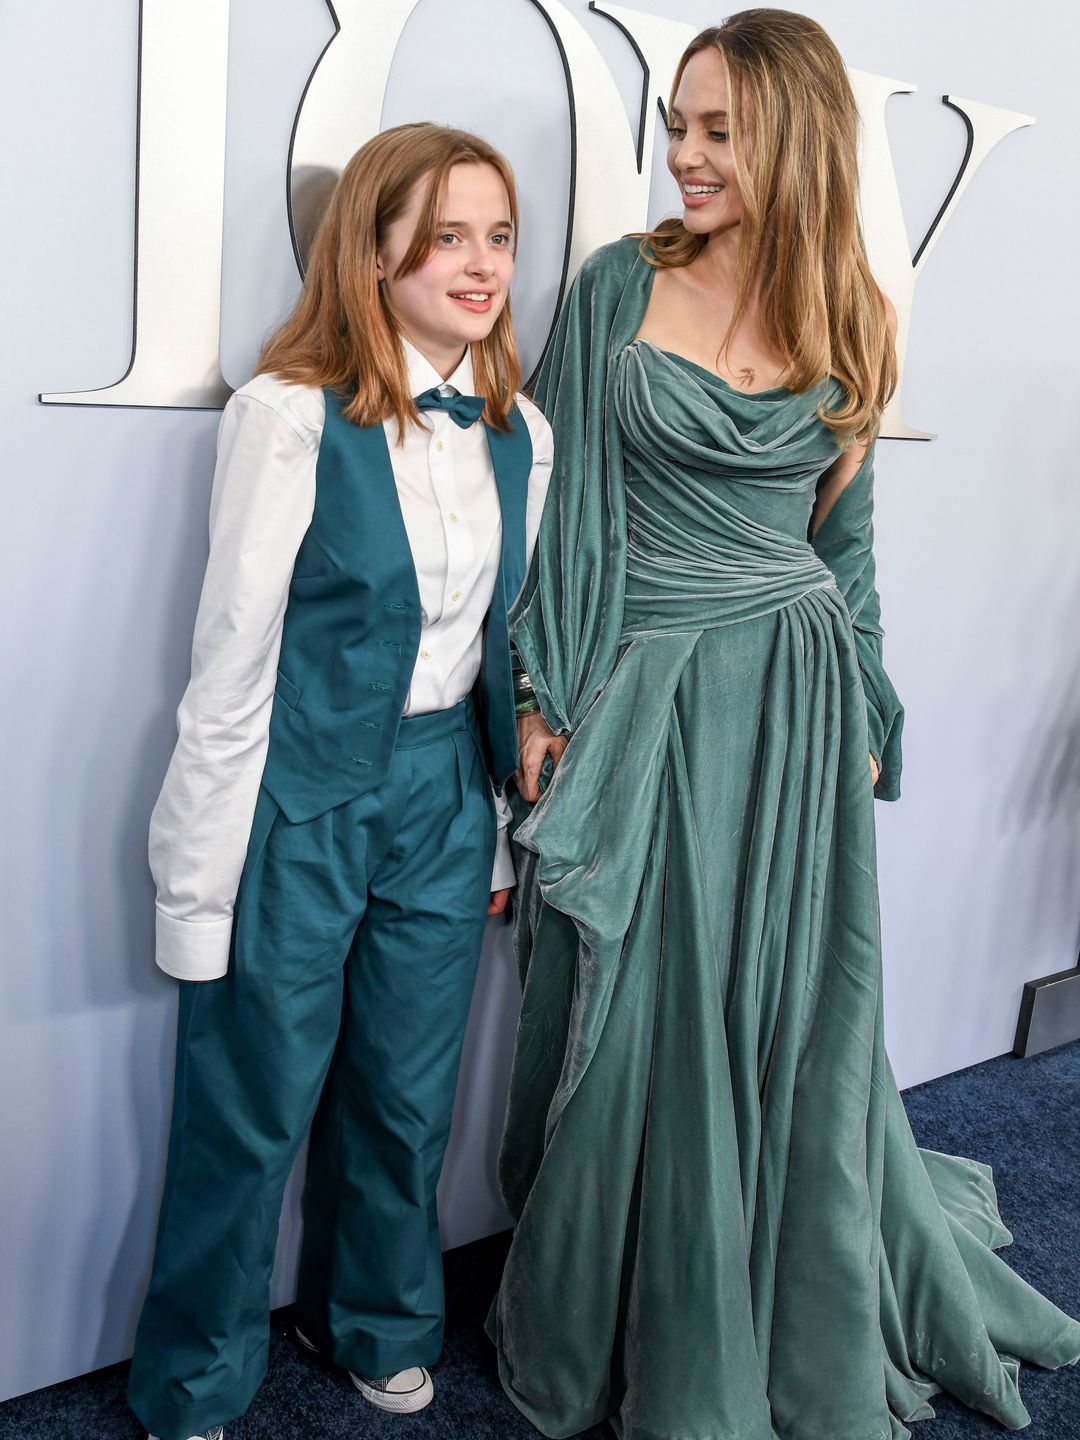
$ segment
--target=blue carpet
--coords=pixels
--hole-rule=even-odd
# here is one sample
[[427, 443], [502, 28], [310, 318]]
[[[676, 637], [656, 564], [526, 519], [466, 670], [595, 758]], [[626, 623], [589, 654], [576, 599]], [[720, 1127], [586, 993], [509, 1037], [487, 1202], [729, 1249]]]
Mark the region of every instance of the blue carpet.
[[[1002, 1212], [1015, 1237], [1009, 1260], [1021, 1275], [1075, 1316], [1080, 1309], [1080, 1043], [1022, 1061], [1004, 1056], [906, 1092], [905, 1101], [918, 1142], [929, 1148], [976, 1157], [993, 1165]], [[270, 1373], [247, 1417], [227, 1427], [227, 1440], [444, 1440], [534, 1440], [537, 1433], [506, 1400], [497, 1382], [493, 1353], [481, 1330], [507, 1242], [499, 1235], [446, 1254], [448, 1321], [445, 1354], [435, 1373], [437, 1392], [434, 1404], [417, 1417], [387, 1417], [365, 1405], [342, 1374], [331, 1371], [293, 1340], [289, 1309], [273, 1314]], [[145, 1435], [124, 1404], [126, 1364], [0, 1404], [0, 1440], [145, 1440]], [[1080, 1440], [1080, 1366], [1049, 1374], [1025, 1367], [1020, 1387], [1033, 1420], [1031, 1440]], [[934, 1402], [939, 1419], [915, 1425], [915, 1440], [968, 1440], [1004, 1434], [1000, 1427], [940, 1395]], [[612, 1440], [607, 1429], [593, 1429], [586, 1440]]]

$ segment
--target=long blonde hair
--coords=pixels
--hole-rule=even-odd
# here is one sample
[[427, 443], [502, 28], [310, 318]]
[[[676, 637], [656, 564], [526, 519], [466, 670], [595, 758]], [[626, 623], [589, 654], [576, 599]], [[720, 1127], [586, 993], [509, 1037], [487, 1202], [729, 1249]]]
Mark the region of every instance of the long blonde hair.
[[[397, 273], [402, 278], [419, 271], [435, 247], [449, 173], [454, 164], [490, 164], [499, 174], [507, 190], [516, 255], [518, 210], [513, 172], [503, 156], [479, 136], [446, 127], [420, 122], [382, 131], [354, 154], [341, 174], [312, 242], [303, 289], [292, 313], [264, 344], [255, 373], [269, 372], [288, 382], [331, 387], [349, 397], [342, 413], [361, 427], [396, 419], [400, 440], [410, 421], [419, 422], [419, 413], [410, 392], [402, 342], [377, 276], [377, 255], [388, 227], [404, 211], [418, 177], [426, 189], [414, 235]], [[476, 391], [486, 399], [485, 421], [505, 431], [521, 375], [508, 298], [489, 335], [471, 346]]]
[[[760, 282], [763, 328], [787, 365], [785, 386], [804, 393], [830, 375], [841, 381], [847, 394], [839, 408], [818, 412], [840, 441], [874, 438], [897, 377], [895, 349], [888, 327], [885, 300], [869, 269], [858, 213], [858, 110], [843, 61], [825, 30], [810, 18], [783, 10], [760, 8], [741, 12], [695, 36], [679, 60], [671, 91], [672, 105], [687, 63], [698, 53], [715, 47], [725, 63], [729, 83], [728, 126], [743, 206], [733, 314], [721, 350], [723, 354], [748, 303], [751, 287]], [[700, 253], [708, 237], [688, 232], [680, 219], [669, 219], [641, 238], [642, 257], [659, 268], [686, 265]]]

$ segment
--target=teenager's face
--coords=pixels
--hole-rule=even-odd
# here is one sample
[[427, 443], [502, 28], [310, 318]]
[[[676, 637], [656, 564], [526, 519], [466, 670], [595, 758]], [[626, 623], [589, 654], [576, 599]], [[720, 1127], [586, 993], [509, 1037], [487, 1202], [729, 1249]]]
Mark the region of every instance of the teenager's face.
[[682, 218], [687, 230], [700, 235], [730, 230], [742, 221], [744, 208], [736, 177], [728, 129], [729, 96], [725, 67], [719, 51], [711, 46], [693, 56], [684, 69], [670, 112], [668, 166], [679, 185], [684, 208]]
[[420, 269], [410, 275], [397, 278], [397, 270], [410, 247], [426, 191], [426, 176], [418, 178], [403, 212], [388, 228], [378, 255], [378, 272], [384, 294], [400, 331], [445, 378], [459, 365], [467, 345], [487, 337], [506, 301], [514, 264], [509, 199], [502, 178], [492, 165], [464, 162], [450, 168], [434, 251]]

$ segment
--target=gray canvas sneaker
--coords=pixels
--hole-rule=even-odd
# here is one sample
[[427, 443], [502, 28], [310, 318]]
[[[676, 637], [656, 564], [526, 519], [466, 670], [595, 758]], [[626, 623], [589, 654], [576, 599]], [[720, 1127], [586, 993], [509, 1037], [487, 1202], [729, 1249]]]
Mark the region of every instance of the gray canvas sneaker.
[[[402, 1414], [418, 1412], [432, 1402], [434, 1391], [431, 1376], [425, 1367], [412, 1367], [392, 1375], [377, 1378], [365, 1376], [349, 1371], [350, 1380], [368, 1402], [385, 1411]], [[318, 1353], [316, 1347], [297, 1326], [295, 1332], [300, 1342], [309, 1350]]]
[[413, 1413], [426, 1407], [433, 1400], [433, 1385], [429, 1372], [423, 1367], [413, 1367], [389, 1376], [378, 1378], [367, 1377], [349, 1371], [351, 1381], [369, 1403], [392, 1413]]

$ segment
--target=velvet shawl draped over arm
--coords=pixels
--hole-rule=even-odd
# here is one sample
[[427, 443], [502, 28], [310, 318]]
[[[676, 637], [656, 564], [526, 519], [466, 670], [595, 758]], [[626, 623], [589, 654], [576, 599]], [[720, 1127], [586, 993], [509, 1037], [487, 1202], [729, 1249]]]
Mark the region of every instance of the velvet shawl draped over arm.
[[882, 663], [883, 638], [873, 545], [874, 446], [870, 447], [859, 469], [810, 541], [836, 578], [851, 619], [866, 699], [870, 750], [879, 764], [880, 776], [875, 787], [876, 799], [891, 800], [899, 799], [902, 762], [901, 744], [904, 710]]
[[531, 679], [545, 719], [554, 731], [575, 730], [614, 668], [622, 622], [626, 556], [626, 515], [621, 444], [617, 425], [610, 419], [610, 358], [635, 335], [646, 306], [653, 270], [634, 276], [639, 242], [629, 237], [602, 248], [588, 258], [571, 285], [533, 395], [558, 435], [551, 488], [530, 573], [512, 619], [512, 641]]

